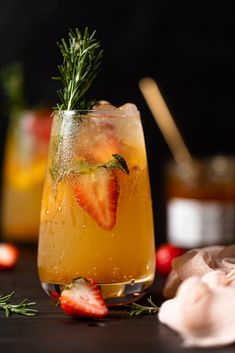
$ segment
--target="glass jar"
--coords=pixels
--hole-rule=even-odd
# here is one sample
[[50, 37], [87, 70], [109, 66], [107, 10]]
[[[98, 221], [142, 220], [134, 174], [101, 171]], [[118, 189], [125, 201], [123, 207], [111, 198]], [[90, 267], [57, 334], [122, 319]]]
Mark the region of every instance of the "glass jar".
[[167, 230], [167, 240], [175, 245], [186, 248], [227, 244], [234, 242], [235, 236], [235, 157], [219, 155], [202, 159], [195, 159], [189, 164], [176, 165], [173, 161], [167, 165], [166, 172], [166, 208]]

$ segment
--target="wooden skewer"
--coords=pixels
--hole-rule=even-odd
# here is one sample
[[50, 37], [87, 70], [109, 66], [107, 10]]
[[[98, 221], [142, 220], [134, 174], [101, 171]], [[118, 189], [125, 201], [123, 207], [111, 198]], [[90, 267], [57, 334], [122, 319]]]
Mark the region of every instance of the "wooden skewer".
[[148, 105], [150, 110], [162, 133], [172, 153], [174, 158], [177, 163], [188, 163], [192, 162], [192, 157], [179, 131], [169, 110], [164, 100], [156, 83], [153, 79], [149, 78], [144, 78], [140, 80], [139, 85], [141, 91]]

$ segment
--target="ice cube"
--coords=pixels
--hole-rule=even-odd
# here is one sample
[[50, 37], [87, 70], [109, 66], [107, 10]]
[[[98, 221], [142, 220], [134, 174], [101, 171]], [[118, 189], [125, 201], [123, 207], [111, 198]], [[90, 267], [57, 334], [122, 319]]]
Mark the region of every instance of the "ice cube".
[[131, 116], [135, 115], [133, 116], [139, 115], [139, 112], [135, 104], [131, 103], [127, 103], [123, 105], [118, 108], [120, 110], [127, 116]]
[[99, 114], [100, 111], [103, 116], [105, 112], [114, 111], [118, 109], [118, 108], [112, 105], [107, 101], [103, 100], [100, 101], [99, 101], [93, 106], [93, 110], [94, 110]]
[[97, 101], [94, 107], [96, 107], [96, 108], [100, 106], [101, 105], [108, 105], [106, 104], [110, 105], [110, 102], [105, 100], [99, 100], [101, 101]]

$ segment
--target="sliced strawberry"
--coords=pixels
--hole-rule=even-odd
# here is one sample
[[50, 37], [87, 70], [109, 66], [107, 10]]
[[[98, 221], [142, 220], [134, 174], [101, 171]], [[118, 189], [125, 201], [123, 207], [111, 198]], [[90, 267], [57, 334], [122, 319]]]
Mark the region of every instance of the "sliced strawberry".
[[69, 286], [62, 290], [60, 300], [60, 304], [63, 311], [68, 314], [72, 316], [88, 317], [99, 318], [106, 316], [108, 313], [108, 309], [103, 299], [100, 291], [96, 284], [80, 278], [76, 280]]
[[115, 173], [111, 170], [101, 167], [80, 175], [76, 177], [76, 184], [74, 188], [75, 196], [79, 204], [96, 222], [101, 227], [106, 230], [111, 230], [114, 226], [116, 222], [116, 215], [119, 192], [119, 189], [117, 179]]
[[9, 269], [13, 268], [16, 264], [19, 256], [19, 252], [17, 247], [15, 245], [8, 243], [1, 243], [0, 246], [0, 269]]
[[57, 304], [59, 304], [60, 298], [60, 296], [58, 292], [56, 291], [50, 291], [50, 293], [49, 293], [53, 301]]

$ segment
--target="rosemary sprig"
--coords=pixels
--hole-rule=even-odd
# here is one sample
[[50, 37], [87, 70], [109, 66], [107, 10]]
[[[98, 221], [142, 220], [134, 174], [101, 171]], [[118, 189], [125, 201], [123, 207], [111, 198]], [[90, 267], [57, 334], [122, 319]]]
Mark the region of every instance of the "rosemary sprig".
[[129, 315], [131, 316], [135, 316], [147, 314], [155, 314], [159, 311], [159, 307], [153, 302], [151, 296], [147, 299], [147, 300], [151, 306], [144, 306], [137, 303], [133, 303], [127, 306], [129, 309]]
[[37, 312], [37, 310], [36, 309], [32, 309], [31, 306], [37, 304], [34, 302], [28, 302], [27, 298], [18, 304], [12, 304], [11, 301], [14, 294], [14, 290], [13, 292], [9, 294], [4, 296], [2, 295], [0, 295], [0, 310], [5, 310], [6, 317], [8, 317], [13, 313], [26, 316], [34, 316]]
[[101, 64], [101, 60], [103, 55], [103, 51], [100, 47], [100, 42], [96, 40], [95, 35], [96, 31], [93, 31], [90, 35], [88, 28], [85, 28], [84, 35], [76, 28], [73, 32], [71, 28], [68, 35], [68, 41], [67, 43], [63, 37], [61, 43], [57, 43], [63, 58], [63, 64], [59, 65], [58, 68], [61, 76], [52, 78], [61, 81], [64, 87], [58, 91], [61, 102], [56, 108], [58, 110], [82, 110], [89, 109], [92, 103], [85, 100], [85, 94], [91, 85], [92, 82], [97, 75]]

